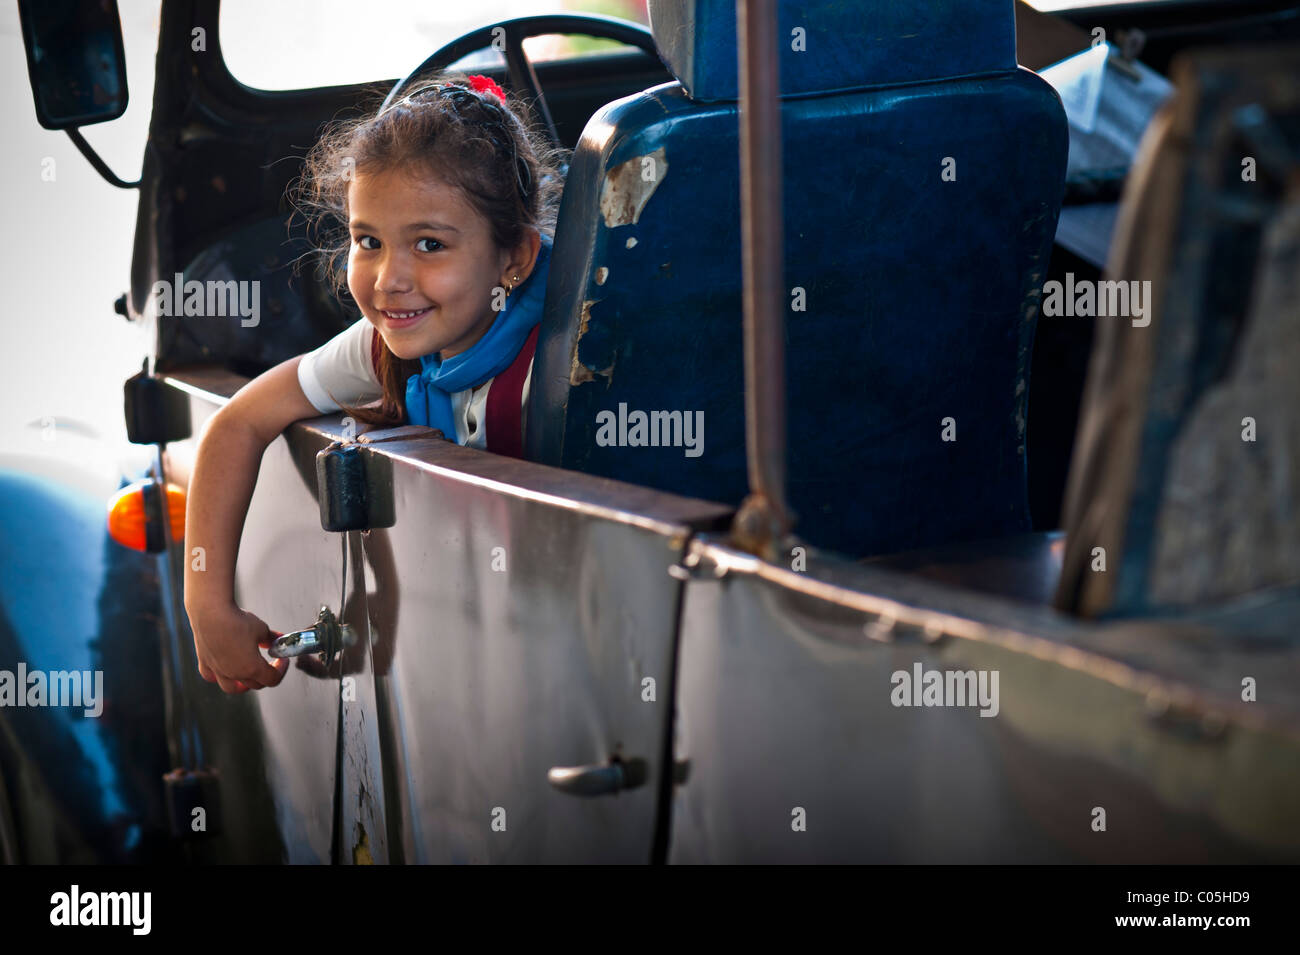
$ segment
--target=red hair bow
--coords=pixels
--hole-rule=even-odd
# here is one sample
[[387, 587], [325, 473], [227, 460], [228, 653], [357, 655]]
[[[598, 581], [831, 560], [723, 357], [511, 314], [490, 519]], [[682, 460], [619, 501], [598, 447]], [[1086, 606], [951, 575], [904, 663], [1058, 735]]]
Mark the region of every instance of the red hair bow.
[[480, 93], [489, 93], [493, 95], [505, 106], [506, 100], [506, 96], [504, 90], [494, 81], [490, 78], [483, 75], [472, 75], [467, 78], [471, 88]]

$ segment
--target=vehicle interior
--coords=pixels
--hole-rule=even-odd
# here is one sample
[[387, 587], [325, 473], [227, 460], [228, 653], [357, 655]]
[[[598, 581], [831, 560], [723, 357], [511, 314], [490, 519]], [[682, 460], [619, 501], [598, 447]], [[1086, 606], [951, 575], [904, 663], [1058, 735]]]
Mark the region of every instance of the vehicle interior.
[[[777, 27], [783, 157], [784, 381], [746, 380], [742, 236], [735, 2], [648, 0], [652, 30], [607, 17], [556, 14], [505, 21], [505, 55], [474, 60], [497, 36], [486, 25], [364, 84], [280, 90], [245, 86], [222, 58], [219, 0], [163, 3], [151, 123], [141, 178], [130, 292], [119, 309], [155, 336], [152, 363], [126, 384], [128, 438], [156, 456], [140, 517], [142, 542], [103, 541], [145, 566], [146, 582], [104, 581], [105, 604], [130, 587], [158, 605], [124, 610], [115, 640], [68, 633], [142, 710], [117, 726], [123, 778], [164, 852], [209, 862], [741, 861], [1279, 861], [1300, 855], [1296, 614], [1300, 604], [1298, 332], [1300, 91], [1292, 80], [1300, 7], [1261, 0], [1178, 0], [1069, 6], [1047, 14], [1024, 2], [785, 3]], [[314, 236], [288, 198], [306, 152], [330, 120], [364, 114], [426, 71], [461, 65], [499, 81], [570, 154], [520, 459], [449, 443], [414, 425], [355, 433], [339, 414], [295, 422], [263, 454], [234, 569], [236, 601], [278, 633], [313, 647], [274, 691], [229, 695], [201, 679], [180, 591], [193, 544], [176, 525], [202, 427], [249, 378], [324, 343], [359, 318], [353, 303], [334, 297], [312, 255]], [[1155, 71], [1177, 87], [1129, 165], [1072, 173], [1075, 129], [1063, 98], [1040, 74], [1106, 39], [1108, 68]], [[746, 398], [766, 386], [785, 394], [784, 477], [795, 537], [752, 547], [736, 529], [751, 485]], [[82, 806], [94, 785], [62, 786], [62, 749], [37, 750], [19, 815], [49, 814], [38, 832], [100, 830], [101, 857], [133, 858], [124, 814]], [[890, 700], [895, 666], [1005, 674], [998, 714], [945, 705], [919, 714]], [[1117, 319], [1044, 315], [1045, 286], [1150, 277], [1156, 290], [1149, 329]], [[187, 280], [259, 280], [262, 317], [157, 315], [152, 286], [179, 273]], [[624, 408], [703, 414], [703, 451], [601, 443], [596, 414]], [[1119, 217], [1103, 256], [1070, 251], [1061, 217], [1106, 206]], [[522, 39], [559, 33], [615, 39], [622, 47], [582, 57], [529, 60]], [[791, 841], [790, 808], [817, 799], [817, 825]], [[1094, 806], [1114, 806], [1111, 839], [1082, 823]], [[38, 837], [29, 857], [66, 858], [54, 837]], [[1243, 675], [1268, 687], [1258, 704], [1242, 695]], [[488, 813], [509, 806], [511, 830], [488, 828]], [[188, 821], [212, 806], [214, 840]], [[203, 26], [208, 48], [192, 52], [190, 32]], [[99, 500], [86, 521], [104, 537]]]
[[[1051, 241], [1061, 205], [1099, 199], [1065, 177], [1067, 130], [1057, 95], [1031, 71], [1087, 48], [1097, 27], [1120, 40], [1140, 31], [1142, 62], [1162, 72], [1178, 52], [1209, 42], [1242, 43], [1296, 35], [1297, 11], [1261, 2], [1140, 3], [1076, 8], [1048, 16], [1029, 7], [945, 2], [940, 13], [888, 12], [871, 50], [856, 50], [851, 14], [829, 4], [805, 29], [823, 55], [782, 54], [787, 286], [804, 301], [787, 315], [788, 481], [796, 535], [817, 548], [1039, 602], [1054, 593], [1064, 546], [1059, 532], [1095, 319], [1042, 321], [1037, 300], [1045, 280], [1098, 278], [1101, 270]], [[632, 42], [620, 52], [533, 65], [518, 57], [490, 74], [537, 104], [535, 114], [573, 154], [558, 229], [524, 451], [529, 460], [735, 506], [745, 493], [738, 193], [734, 9], [729, 3], [651, 3], [656, 34], [623, 24], [536, 17], [513, 28], [522, 34], [583, 30]], [[325, 118], [372, 106], [397, 80], [363, 86], [269, 93], [241, 85], [213, 55], [190, 77], [159, 78], [153, 123], [187, 130], [180, 140], [158, 139], [147, 152], [142, 203], [158, 204], [173, 245], [156, 249], [155, 231], [137, 235], [133, 309], [144, 309], [145, 273], [261, 275], [276, 333], [159, 319], [158, 370], [197, 366], [216, 354], [229, 371], [248, 376], [325, 341], [360, 314], [333, 299], [301, 258], [310, 241], [283, 198], [299, 169], [282, 158], [301, 154]], [[707, 423], [707, 454], [687, 458], [679, 448], [601, 448], [595, 440], [597, 411], [621, 405], [647, 409], [702, 409]], [[483, 30], [437, 51], [411, 75], [447, 65], [491, 39]], [[618, 173], [657, 155], [662, 174], [649, 188]], [[216, 19], [217, 3], [198, 0], [192, 16]], [[186, 117], [196, 83], [203, 114]], [[956, 159], [954, 182], [941, 180], [946, 158]], [[957, 440], [935, 440], [951, 419]]]

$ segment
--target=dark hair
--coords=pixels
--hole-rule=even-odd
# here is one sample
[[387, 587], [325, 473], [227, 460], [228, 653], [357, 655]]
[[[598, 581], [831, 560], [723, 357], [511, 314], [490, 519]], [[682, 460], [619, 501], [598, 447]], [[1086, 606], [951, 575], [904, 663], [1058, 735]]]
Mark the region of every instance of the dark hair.
[[[562, 185], [561, 164], [567, 153], [550, 145], [548, 137], [528, 125], [526, 110], [516, 103], [501, 104], [494, 94], [474, 91], [463, 78], [445, 76], [421, 82], [390, 107], [358, 119], [340, 121], [328, 127], [306, 158], [302, 177], [292, 188], [292, 201], [308, 218], [320, 250], [323, 274], [336, 294], [346, 295], [346, 264], [349, 247], [347, 193], [355, 172], [381, 172], [397, 168], [423, 167], [429, 175], [461, 190], [469, 204], [490, 224], [493, 241], [499, 249], [514, 249], [524, 238], [529, 226], [552, 238]], [[383, 393], [380, 409], [343, 407], [354, 419], [389, 426], [405, 419], [405, 382], [421, 369], [418, 360], [397, 358], [387, 347], [376, 328], [379, 378]]]

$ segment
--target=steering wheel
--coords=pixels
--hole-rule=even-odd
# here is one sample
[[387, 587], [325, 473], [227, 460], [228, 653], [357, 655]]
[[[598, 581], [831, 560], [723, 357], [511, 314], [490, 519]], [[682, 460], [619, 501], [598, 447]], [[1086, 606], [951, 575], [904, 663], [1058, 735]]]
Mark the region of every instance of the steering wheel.
[[660, 59], [651, 32], [637, 23], [613, 17], [594, 15], [553, 14], [515, 18], [480, 28], [441, 47], [392, 88], [381, 108], [381, 112], [400, 97], [404, 91], [424, 75], [441, 71], [468, 54], [489, 46], [500, 48], [503, 42], [507, 68], [507, 91], [533, 105], [555, 144], [559, 144], [557, 132], [534, 69], [523, 50], [523, 39], [550, 34], [578, 34], [614, 40], [640, 49]]

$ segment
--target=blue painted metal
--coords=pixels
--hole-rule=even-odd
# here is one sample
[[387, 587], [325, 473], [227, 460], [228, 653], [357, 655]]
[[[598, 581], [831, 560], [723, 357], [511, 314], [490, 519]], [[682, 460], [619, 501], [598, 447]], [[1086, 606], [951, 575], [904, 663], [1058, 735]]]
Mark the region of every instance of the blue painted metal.
[[102, 677], [101, 713], [88, 717], [84, 707], [5, 707], [0, 710], [0, 771], [18, 820], [20, 861], [32, 863], [113, 863], [162, 861], [175, 857], [163, 823], [161, 775], [168, 769], [160, 686], [159, 641], [160, 603], [156, 558], [120, 547], [107, 536], [105, 502], [71, 486], [12, 471], [0, 472], [0, 496], [6, 504], [0, 543], [0, 669], [15, 673], [20, 663], [31, 671], [101, 671]]
[[[777, 36], [786, 40], [778, 49], [781, 90], [788, 97], [1012, 70], [1016, 65], [1013, 2], [1004, 0], [783, 0], [778, 5]], [[738, 99], [737, 26], [735, 0], [650, 0], [648, 6], [652, 31], [663, 60], [696, 102], [734, 101]]]
[[[1034, 74], [1013, 67], [999, 74], [783, 101], [787, 289], [803, 288], [807, 310], [787, 312], [788, 492], [801, 537], [848, 554], [877, 553], [1027, 529], [1024, 430], [1034, 320], [1063, 189], [1068, 134], [1057, 94]], [[529, 408], [528, 454], [533, 460], [735, 505], [745, 493], [737, 105], [697, 103], [675, 82], [611, 103], [592, 117], [568, 173]], [[599, 412], [704, 411], [704, 453], [689, 458], [682, 447], [622, 447], [597, 444]], [[658, 181], [633, 216], [648, 189], [638, 178], [652, 156]], [[955, 418], [956, 441], [940, 440], [946, 417]], [[945, 156], [954, 159], [955, 181], [943, 180]], [[697, 49], [723, 42], [706, 38]]]

